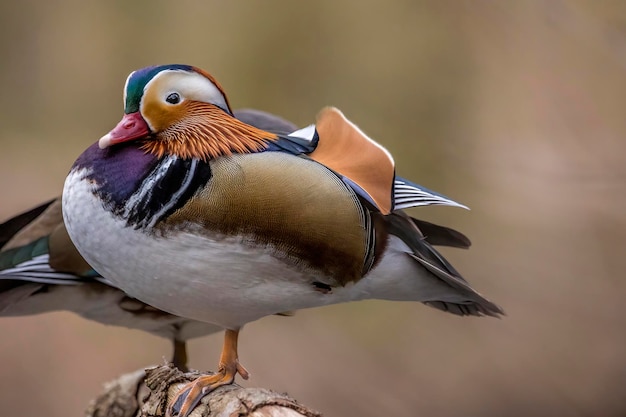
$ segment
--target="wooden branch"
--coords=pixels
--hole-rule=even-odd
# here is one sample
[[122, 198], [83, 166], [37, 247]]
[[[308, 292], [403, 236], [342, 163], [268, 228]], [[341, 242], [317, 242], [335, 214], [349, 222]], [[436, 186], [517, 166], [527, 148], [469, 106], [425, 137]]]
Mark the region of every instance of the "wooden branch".
[[[175, 396], [184, 384], [200, 376], [200, 372], [192, 371], [184, 374], [176, 368], [169, 364], [123, 375], [116, 380], [106, 384], [104, 392], [90, 404], [86, 413], [86, 417], [165, 417], [167, 410]], [[321, 417], [321, 414], [297, 403], [296, 401], [285, 394], [279, 394], [263, 388], [243, 388], [235, 384], [219, 388], [202, 399], [199, 405], [195, 408], [190, 417], [211, 417], [215, 416], [234, 417]]]

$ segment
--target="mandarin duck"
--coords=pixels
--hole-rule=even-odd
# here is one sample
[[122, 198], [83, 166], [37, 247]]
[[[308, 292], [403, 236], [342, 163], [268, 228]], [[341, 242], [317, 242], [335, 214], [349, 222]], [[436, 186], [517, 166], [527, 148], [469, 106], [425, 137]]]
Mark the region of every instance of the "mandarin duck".
[[[61, 198], [59, 197], [18, 215], [0, 224], [0, 315], [9, 317], [31, 315], [54, 311], [70, 311], [84, 318], [104, 324], [143, 330], [171, 340], [174, 346], [172, 363], [182, 370], [186, 370], [187, 360], [186, 340], [218, 332], [222, 328], [214, 324], [176, 316], [157, 309], [129, 296], [98, 274], [80, 255], [67, 234], [61, 210]], [[269, 113], [251, 109], [235, 110], [235, 116], [244, 122], [275, 133], [288, 133], [297, 129], [294, 124]]]
[[249, 373], [239, 362], [237, 348], [239, 330], [247, 323], [278, 312], [367, 299], [417, 301], [457, 315], [500, 316], [504, 311], [474, 290], [428, 241], [428, 230], [464, 247], [470, 243], [448, 230], [412, 219], [403, 209], [428, 205], [465, 206], [396, 175], [394, 161], [388, 151], [365, 134], [336, 108], [324, 108], [311, 126], [286, 134], [276, 134], [236, 119], [221, 85], [206, 71], [187, 65], [161, 65], [137, 70], [129, 75], [124, 86], [124, 114], [119, 124], [77, 158], [66, 180], [63, 193], [63, 216], [70, 237], [83, 257], [109, 282], [133, 297], [171, 314], [220, 326], [226, 332], [216, 375], [202, 376], [182, 388], [169, 411], [171, 415], [187, 416], [204, 395], [220, 386], [232, 383], [237, 374], [247, 380]]

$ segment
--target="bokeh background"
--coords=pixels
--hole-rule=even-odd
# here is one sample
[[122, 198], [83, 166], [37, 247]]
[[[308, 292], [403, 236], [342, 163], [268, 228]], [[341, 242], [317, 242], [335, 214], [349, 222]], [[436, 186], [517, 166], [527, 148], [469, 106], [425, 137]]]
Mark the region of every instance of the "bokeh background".
[[[617, 416], [626, 414], [626, 250], [626, 2], [584, 0], [562, 1], [337, 1], [125, 1], [0, 1], [0, 221], [59, 194], [67, 171], [79, 153], [115, 125], [122, 114], [122, 86], [129, 71], [155, 63], [190, 63], [208, 70], [223, 84], [235, 108], [254, 107], [277, 113], [301, 125], [310, 123], [319, 109], [332, 103], [394, 153], [399, 173], [467, 204], [473, 211], [450, 208], [414, 209], [410, 214], [460, 229], [474, 240], [471, 251], [445, 250], [445, 254], [478, 289], [504, 307], [509, 316], [501, 320], [454, 317], [415, 303], [364, 302], [299, 312], [291, 318], [270, 317], [248, 325], [241, 336], [240, 357], [253, 376], [245, 385], [285, 391], [328, 416], [543, 416]], [[79, 416], [107, 380], [171, 356], [170, 342], [140, 332], [103, 326], [63, 312], [22, 318], [0, 318], [0, 408], [2, 415]], [[200, 369], [214, 369], [222, 339], [216, 335], [191, 342], [191, 366]]]

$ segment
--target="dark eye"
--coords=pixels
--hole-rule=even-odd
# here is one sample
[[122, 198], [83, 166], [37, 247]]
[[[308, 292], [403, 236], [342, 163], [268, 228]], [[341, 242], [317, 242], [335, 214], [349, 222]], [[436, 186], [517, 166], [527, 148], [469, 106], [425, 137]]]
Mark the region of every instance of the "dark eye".
[[171, 93], [167, 96], [166, 100], [168, 103], [173, 104], [178, 104], [180, 101], [180, 95], [177, 93]]

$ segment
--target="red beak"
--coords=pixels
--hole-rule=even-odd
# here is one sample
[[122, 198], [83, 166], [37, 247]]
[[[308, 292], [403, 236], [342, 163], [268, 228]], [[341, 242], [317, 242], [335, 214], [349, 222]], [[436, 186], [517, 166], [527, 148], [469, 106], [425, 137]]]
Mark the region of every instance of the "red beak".
[[115, 128], [105, 135], [99, 140], [99, 147], [102, 149], [121, 143], [150, 135], [150, 130], [147, 124], [138, 111], [130, 114], [125, 114], [122, 119]]

